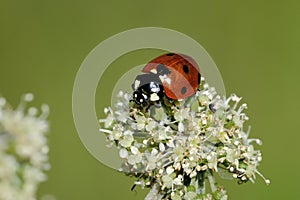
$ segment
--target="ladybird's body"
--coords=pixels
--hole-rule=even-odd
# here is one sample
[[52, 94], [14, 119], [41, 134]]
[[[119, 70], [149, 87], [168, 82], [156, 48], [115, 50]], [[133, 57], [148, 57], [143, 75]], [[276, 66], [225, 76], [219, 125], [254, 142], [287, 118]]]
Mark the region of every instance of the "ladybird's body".
[[158, 57], [148, 63], [142, 70], [145, 74], [137, 76], [135, 81], [132, 85], [133, 90], [134, 88], [134, 93], [133, 97], [136, 103], [141, 104], [149, 101], [153, 102], [158, 101], [165, 95], [170, 99], [176, 100], [183, 99], [195, 94], [198, 88], [200, 81], [201, 75], [200, 77], [199, 69], [197, 64], [192, 58], [185, 55], [179, 54], [169, 53]]

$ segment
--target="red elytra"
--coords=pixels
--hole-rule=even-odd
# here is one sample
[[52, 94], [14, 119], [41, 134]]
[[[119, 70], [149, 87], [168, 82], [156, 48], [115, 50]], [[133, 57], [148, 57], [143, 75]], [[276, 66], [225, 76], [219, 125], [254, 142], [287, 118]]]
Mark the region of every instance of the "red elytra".
[[144, 67], [142, 71], [146, 73], [158, 73], [157, 70], [159, 65], [164, 65], [170, 72], [164, 76], [159, 76], [162, 82], [166, 96], [170, 98], [175, 100], [182, 99], [186, 98], [195, 94], [198, 89], [200, 83], [201, 77], [198, 65], [197, 64], [194, 59], [186, 55], [173, 53], [170, 53], [159, 56], [151, 61]]

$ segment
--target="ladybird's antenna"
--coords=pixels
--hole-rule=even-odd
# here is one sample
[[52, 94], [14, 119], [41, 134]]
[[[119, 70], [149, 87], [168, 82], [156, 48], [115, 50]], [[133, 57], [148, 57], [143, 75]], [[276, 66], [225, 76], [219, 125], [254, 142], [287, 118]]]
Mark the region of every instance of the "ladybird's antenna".
[[137, 184], [135, 184], [131, 187], [131, 191], [133, 191], [135, 188]]

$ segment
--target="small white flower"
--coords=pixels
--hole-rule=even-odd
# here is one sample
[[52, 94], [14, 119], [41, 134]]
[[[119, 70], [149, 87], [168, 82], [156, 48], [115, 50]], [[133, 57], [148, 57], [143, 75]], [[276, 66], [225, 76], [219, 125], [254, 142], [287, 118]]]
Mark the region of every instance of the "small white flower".
[[157, 154], [157, 152], [152, 151], [151, 154], [147, 153], [146, 152], [147, 164], [147, 169], [150, 170], [154, 170], [156, 168], [158, 159]]
[[190, 178], [192, 178], [196, 176], [197, 175], [197, 171], [195, 169], [194, 171], [190, 173]]
[[226, 153], [226, 159], [231, 163], [235, 163], [238, 159], [240, 155], [239, 151], [235, 149], [227, 149], [226, 151], [227, 155]]
[[145, 128], [146, 124], [146, 120], [147, 121], [145, 117], [143, 116], [141, 116], [137, 115], [136, 123], [137, 121], [136, 126], [137, 130], [141, 130]]
[[126, 158], [128, 155], [128, 151], [125, 149], [121, 149], [119, 152], [120, 157], [122, 158]]
[[230, 96], [232, 101], [237, 102], [239, 102], [242, 98], [239, 97], [235, 94], [233, 94]]
[[151, 131], [157, 127], [157, 124], [154, 120], [150, 120], [146, 126], [145, 125], [146, 131]]
[[113, 130], [111, 134], [112, 135], [112, 139], [115, 140], [119, 140], [121, 138], [122, 134], [123, 133], [119, 130]]
[[184, 154], [185, 150], [184, 147], [178, 144], [177, 144], [175, 148], [174, 149], [174, 160], [176, 161], [180, 161], [184, 158]]
[[176, 185], [183, 185], [183, 177], [181, 174], [179, 175], [174, 179], [173, 184]]
[[167, 141], [166, 145], [171, 148], [175, 148], [175, 145], [172, 139], [168, 140], [170, 141]]
[[184, 132], [184, 126], [182, 122], [179, 122], [178, 127], [178, 131], [180, 132]]
[[117, 119], [121, 122], [125, 123], [128, 119], [128, 113], [123, 112], [121, 113], [117, 112], [116, 114], [118, 115]]
[[162, 141], [168, 139], [169, 137], [165, 131], [160, 131], [158, 132], [158, 136], [157, 140]]
[[236, 126], [241, 127], [242, 127], [243, 123], [243, 122], [240, 118], [239, 116], [235, 115], [233, 118], [233, 122], [234, 122]]
[[127, 158], [128, 163], [132, 165], [134, 165], [140, 163], [142, 160], [142, 154], [139, 153], [134, 155], [129, 155]]
[[171, 176], [169, 175], [164, 175], [162, 178], [163, 185], [162, 188], [171, 188], [173, 184], [173, 180]]
[[207, 156], [208, 166], [210, 169], [215, 169], [213, 170], [218, 171], [217, 166], [218, 162], [217, 155], [215, 152], [211, 152], [211, 154]]
[[136, 155], [136, 154], [140, 153], [137, 147], [133, 146], [130, 147], [132, 154]]
[[133, 136], [131, 135], [124, 135], [124, 138], [120, 140], [120, 144], [122, 147], [129, 148], [134, 140]]
[[218, 138], [221, 142], [225, 144], [229, 144], [230, 143], [230, 139], [227, 133], [223, 131], [219, 133]]
[[165, 151], [165, 147], [163, 143], [160, 143], [159, 145], [159, 149], [161, 152]]
[[187, 108], [185, 109], [181, 109], [174, 114], [174, 117], [176, 121], [181, 122], [186, 119], [188, 118], [189, 114], [189, 109]]
[[198, 101], [199, 101], [201, 105], [207, 105], [208, 104], [210, 100], [208, 96], [200, 93], [198, 97]]
[[107, 119], [104, 119], [98, 121], [103, 123], [104, 121], [104, 128], [109, 128], [112, 124], [114, 120], [114, 116], [111, 114], [107, 114], [109, 115], [105, 118]]
[[245, 174], [248, 178], [254, 177], [255, 179], [255, 174], [256, 172], [255, 171], [256, 167], [254, 165], [250, 164], [249, 164], [246, 169]]
[[243, 155], [249, 160], [256, 158], [256, 155], [257, 153], [254, 149], [253, 145], [251, 145], [247, 147], [247, 150]]
[[172, 166], [168, 166], [170, 167], [167, 167], [166, 171], [168, 175], [169, 175], [174, 172], [174, 168]]

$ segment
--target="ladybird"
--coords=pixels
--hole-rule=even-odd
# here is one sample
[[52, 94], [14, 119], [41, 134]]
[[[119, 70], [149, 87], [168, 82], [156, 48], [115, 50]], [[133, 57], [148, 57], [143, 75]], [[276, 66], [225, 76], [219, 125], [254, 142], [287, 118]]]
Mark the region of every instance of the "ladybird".
[[194, 95], [198, 89], [200, 83], [201, 77], [198, 66], [194, 59], [186, 55], [173, 53], [169, 53], [160, 56], [154, 59], [147, 64], [142, 70], [143, 74], [137, 76], [132, 86], [134, 91], [133, 96], [133, 100], [138, 104], [146, 104], [150, 101], [151, 102], [155, 102], [160, 100], [164, 95], [170, 99], [175, 100], [183, 99], [188, 97]]

